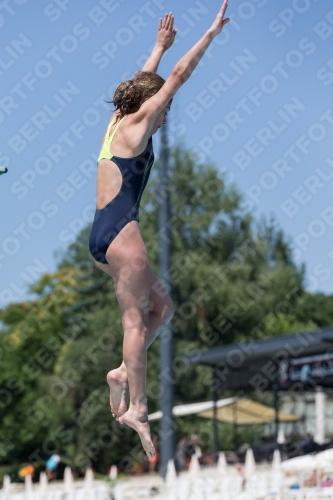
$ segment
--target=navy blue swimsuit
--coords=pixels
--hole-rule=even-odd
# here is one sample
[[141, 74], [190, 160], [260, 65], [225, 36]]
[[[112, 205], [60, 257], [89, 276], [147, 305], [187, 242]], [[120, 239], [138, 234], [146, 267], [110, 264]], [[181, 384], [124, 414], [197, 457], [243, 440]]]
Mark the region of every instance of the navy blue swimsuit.
[[94, 259], [101, 263], [107, 264], [106, 256], [106, 252], [110, 244], [120, 232], [130, 221], [135, 220], [139, 222], [139, 207], [141, 198], [148, 181], [150, 173], [154, 160], [152, 138], [151, 136], [144, 151], [138, 156], [131, 158], [123, 158], [110, 155], [110, 145], [120, 123], [125, 118], [126, 114], [118, 123], [112, 135], [108, 136], [113, 121], [110, 122], [98, 161], [105, 158], [111, 160], [118, 166], [122, 176], [122, 184], [119, 193], [105, 206], [101, 209], [96, 208], [95, 215], [89, 239], [89, 246], [90, 252]]

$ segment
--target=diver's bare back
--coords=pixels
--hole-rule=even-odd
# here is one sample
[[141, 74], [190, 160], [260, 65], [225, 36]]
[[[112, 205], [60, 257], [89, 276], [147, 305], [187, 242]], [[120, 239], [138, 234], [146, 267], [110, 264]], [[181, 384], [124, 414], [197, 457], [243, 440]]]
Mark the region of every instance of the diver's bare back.
[[[138, 123], [134, 112], [128, 115], [127, 115], [119, 127], [111, 145], [110, 156], [117, 156], [123, 158], [132, 158], [141, 154], [145, 149], [151, 133], [151, 129], [147, 130], [147, 127], [141, 122]], [[112, 135], [113, 132], [119, 121], [119, 118], [111, 127], [109, 134]], [[120, 112], [115, 112], [111, 117], [109, 123], [116, 118], [120, 116]], [[102, 143], [103, 145], [105, 138], [105, 134]]]

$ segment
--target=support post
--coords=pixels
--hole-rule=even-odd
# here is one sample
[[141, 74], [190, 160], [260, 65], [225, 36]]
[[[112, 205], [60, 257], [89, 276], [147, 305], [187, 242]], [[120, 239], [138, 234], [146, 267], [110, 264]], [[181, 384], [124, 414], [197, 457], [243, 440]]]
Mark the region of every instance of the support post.
[[[174, 378], [172, 362], [173, 360], [173, 342], [171, 325], [167, 324], [159, 336], [160, 377], [161, 391], [160, 406], [163, 413], [160, 426], [160, 453], [161, 475], [165, 480], [168, 461], [174, 457], [174, 426], [172, 409], [173, 407], [173, 392]], [[170, 278], [171, 256], [171, 233], [169, 225], [170, 217], [170, 202], [168, 172], [168, 150], [166, 128], [165, 124], [161, 129], [160, 179], [158, 186], [159, 212], [158, 210], [159, 272], [160, 281], [166, 291], [170, 294], [171, 290]]]
[[232, 406], [233, 410], [233, 440], [234, 448], [236, 451], [237, 447], [238, 436], [237, 429], [237, 401], [235, 401]]
[[324, 444], [325, 440], [325, 415], [326, 413], [325, 408], [326, 396], [323, 388], [319, 386], [316, 386], [315, 391], [315, 404], [316, 424], [315, 441], [319, 444]]
[[218, 451], [219, 447], [218, 438], [218, 432], [217, 409], [217, 392], [218, 384], [219, 380], [217, 374], [217, 370], [215, 366], [212, 371], [212, 385], [213, 407], [213, 445], [214, 463], [217, 464], [218, 458]]
[[275, 422], [274, 441], [275, 449], [279, 448], [278, 442], [279, 426], [279, 395], [278, 388], [279, 390], [278, 379], [278, 370], [277, 373], [273, 383], [274, 404], [275, 414]]

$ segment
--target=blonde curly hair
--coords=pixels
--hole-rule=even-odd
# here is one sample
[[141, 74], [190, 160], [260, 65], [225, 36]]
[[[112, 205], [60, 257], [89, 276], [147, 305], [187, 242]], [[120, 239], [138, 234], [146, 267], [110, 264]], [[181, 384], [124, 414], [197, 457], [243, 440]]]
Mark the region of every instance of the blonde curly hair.
[[154, 95], [161, 89], [165, 82], [165, 81], [162, 77], [155, 73], [146, 71], [139, 71], [134, 74], [133, 79], [123, 81], [119, 84], [114, 93], [112, 101], [107, 101], [115, 106], [115, 111], [120, 110], [120, 119], [124, 116], [138, 111], [142, 104], [147, 100]]

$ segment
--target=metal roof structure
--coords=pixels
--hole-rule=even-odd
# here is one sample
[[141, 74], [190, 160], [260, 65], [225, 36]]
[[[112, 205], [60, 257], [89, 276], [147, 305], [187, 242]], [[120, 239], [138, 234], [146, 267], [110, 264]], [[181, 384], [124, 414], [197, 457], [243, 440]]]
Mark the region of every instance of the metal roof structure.
[[[266, 339], [249, 339], [240, 343], [227, 345], [205, 350], [189, 353], [184, 356], [186, 363], [205, 365], [213, 368], [218, 379], [220, 388], [237, 390], [248, 389], [263, 391], [272, 389], [278, 377], [279, 368], [283, 361], [289, 362], [304, 357], [333, 353], [333, 326], [310, 331], [281, 335]], [[326, 376], [320, 384], [315, 384], [329, 387], [333, 387], [333, 373], [332, 376]], [[307, 385], [307, 390], [311, 389], [311, 383]], [[289, 389], [290, 385], [278, 389]]]

